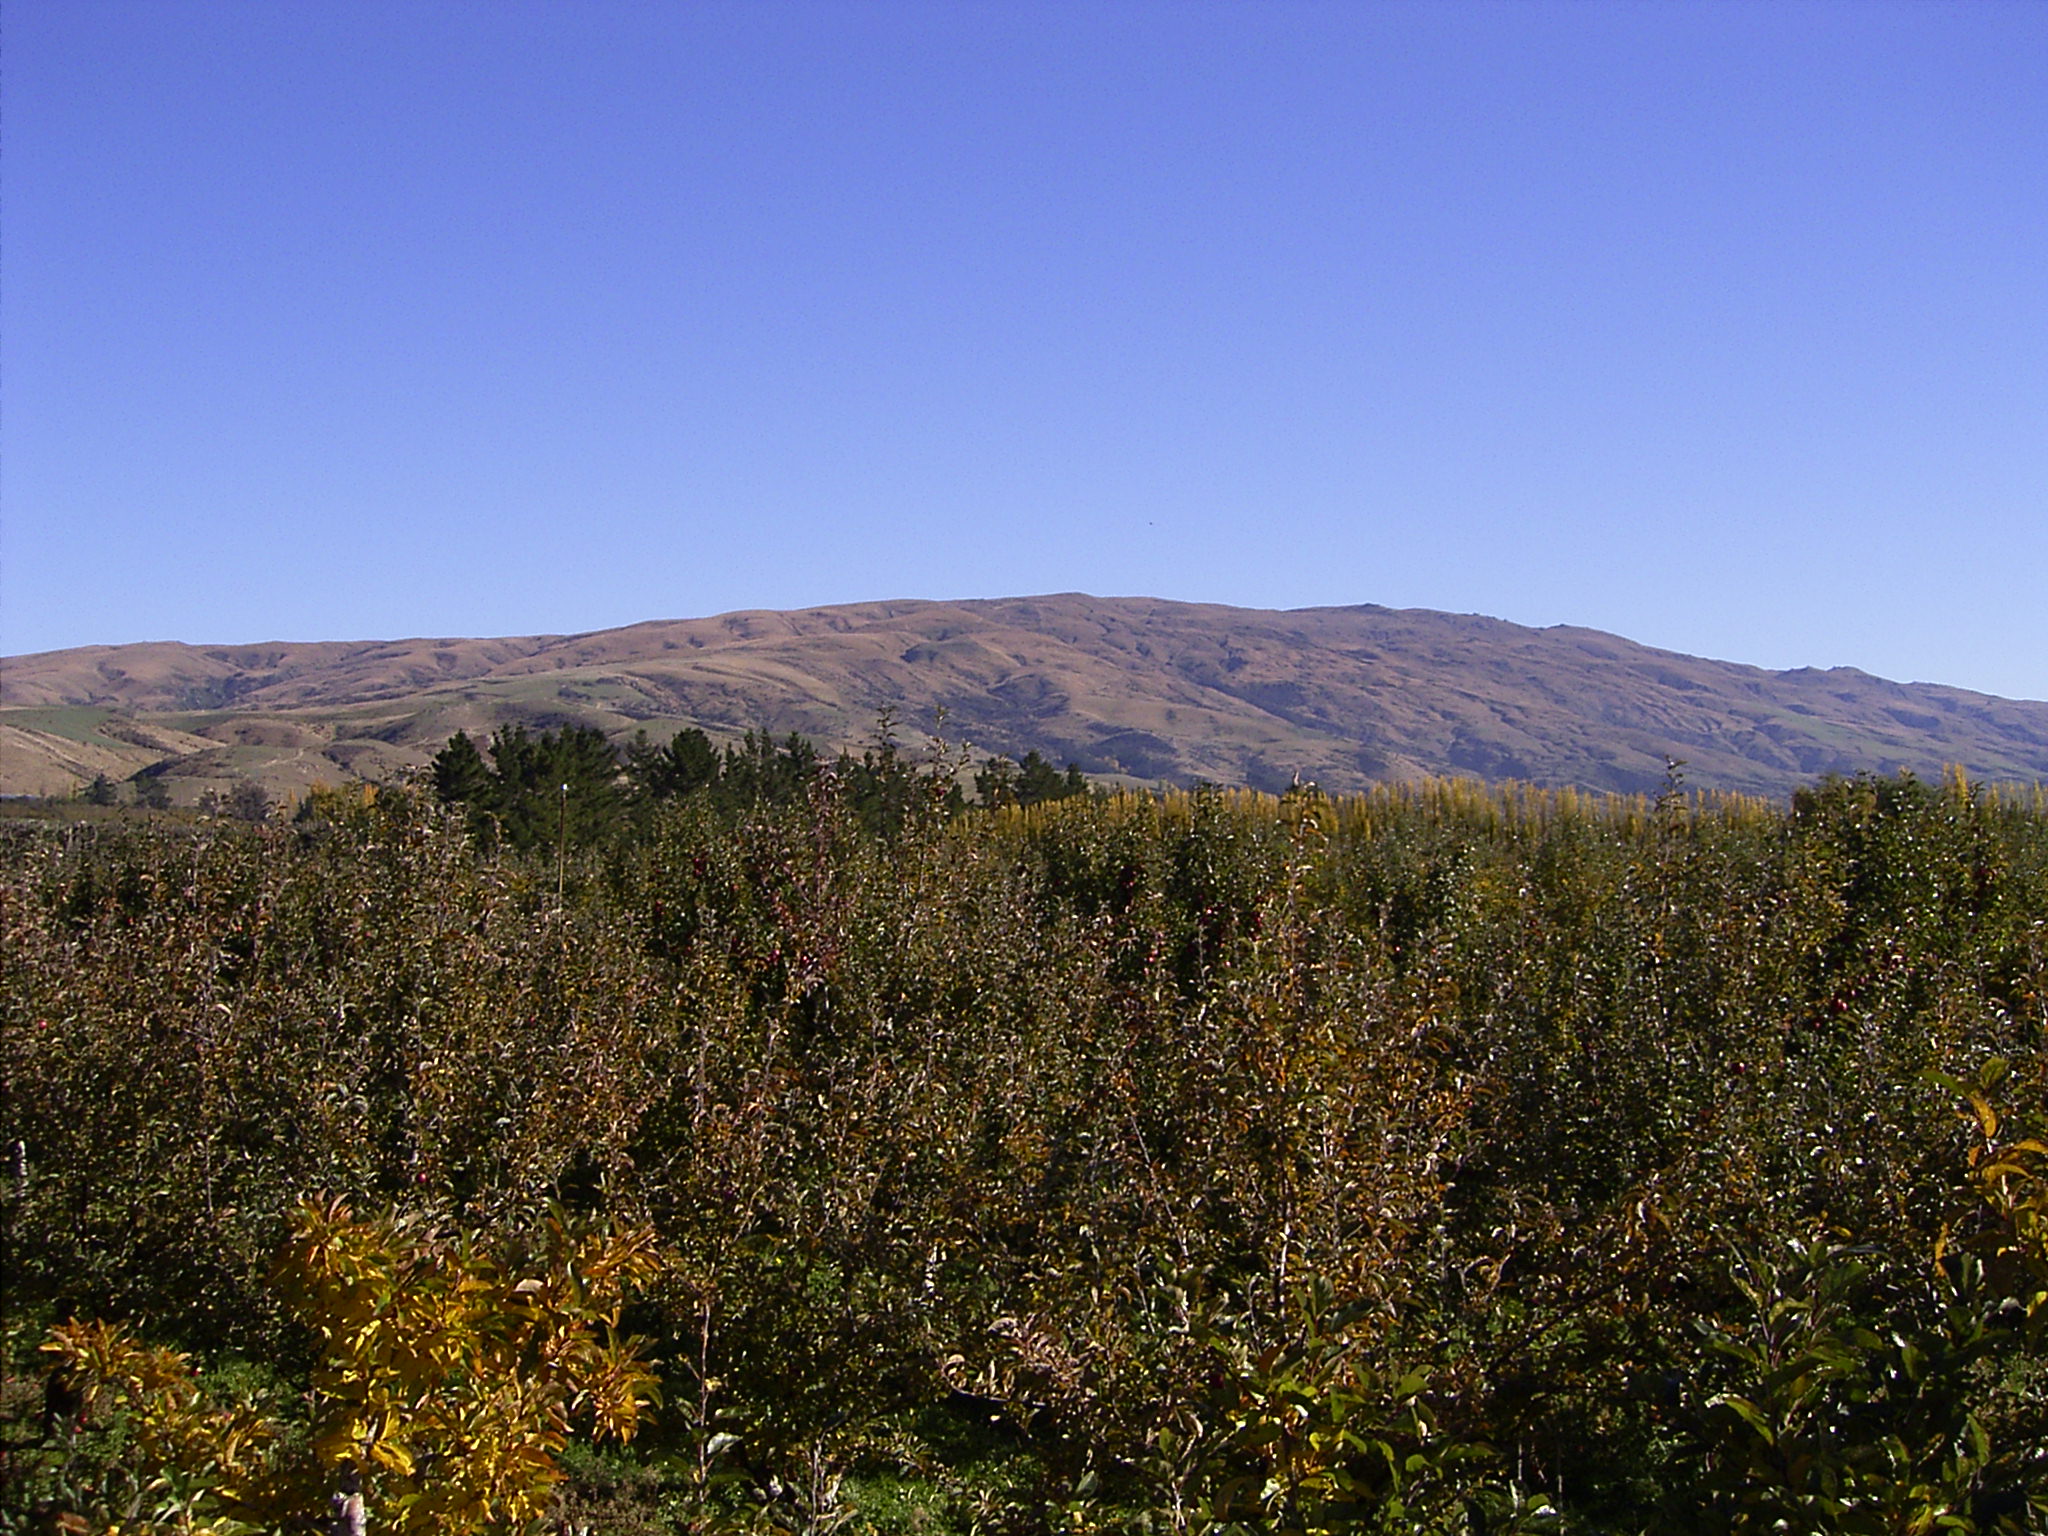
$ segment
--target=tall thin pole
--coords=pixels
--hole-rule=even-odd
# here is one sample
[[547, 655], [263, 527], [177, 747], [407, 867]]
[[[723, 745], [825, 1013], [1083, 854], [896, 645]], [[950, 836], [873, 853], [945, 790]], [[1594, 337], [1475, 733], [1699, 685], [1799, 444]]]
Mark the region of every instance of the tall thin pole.
[[565, 876], [566, 864], [566, 828], [569, 785], [565, 782], [560, 787], [560, 819], [558, 839], [558, 877], [557, 910], [558, 916], [564, 909]]

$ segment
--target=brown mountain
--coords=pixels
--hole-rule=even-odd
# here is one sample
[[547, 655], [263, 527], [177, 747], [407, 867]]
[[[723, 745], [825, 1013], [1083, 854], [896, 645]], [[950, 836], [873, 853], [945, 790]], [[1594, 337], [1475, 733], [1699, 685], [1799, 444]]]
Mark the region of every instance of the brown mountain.
[[1008, 755], [1032, 749], [1098, 776], [1138, 782], [1207, 780], [1282, 789], [1298, 775], [1338, 791], [1385, 779], [1447, 773], [1634, 792], [1656, 787], [1674, 756], [1694, 785], [1777, 794], [1826, 772], [1964, 769], [1976, 778], [2048, 780], [2048, 703], [2012, 701], [1935, 685], [1892, 683], [1849, 668], [1776, 672], [1660, 651], [1585, 628], [1532, 629], [1478, 616], [1364, 606], [1277, 611], [1066, 594], [963, 602], [895, 601], [651, 623], [579, 635], [511, 639], [89, 647], [7, 659], [0, 669], [0, 793], [61, 793], [97, 773], [164, 772], [183, 799], [246, 775], [287, 794], [316, 782], [380, 777], [423, 762], [458, 728], [482, 737], [501, 724], [591, 724], [622, 736], [643, 725], [658, 740], [686, 723], [727, 738], [754, 726], [857, 749], [889, 711], [905, 738], [929, 731], [940, 708], [949, 740]]

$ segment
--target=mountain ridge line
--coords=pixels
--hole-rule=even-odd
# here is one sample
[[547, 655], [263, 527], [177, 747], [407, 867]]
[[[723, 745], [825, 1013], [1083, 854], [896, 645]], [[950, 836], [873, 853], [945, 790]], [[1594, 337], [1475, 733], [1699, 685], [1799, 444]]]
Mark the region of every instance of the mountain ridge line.
[[905, 734], [929, 732], [943, 710], [946, 736], [981, 752], [1042, 755], [1117, 783], [1215, 782], [1278, 790], [1301, 778], [1339, 792], [1393, 779], [1448, 775], [1625, 792], [1653, 790], [1676, 757], [1695, 786], [1776, 795], [1826, 773], [1965, 770], [1972, 777], [2023, 782], [2048, 780], [2048, 703], [2006, 699], [1940, 684], [1898, 683], [1849, 667], [1776, 670], [1685, 655], [1574, 624], [1535, 628], [1481, 615], [1360, 604], [1276, 610], [1063, 593], [1011, 598], [902, 599], [660, 620], [565, 634], [204, 645], [170, 641], [78, 647], [0, 659], [0, 793], [61, 793], [94, 775], [161, 774], [186, 791], [247, 776], [282, 794], [318, 783], [387, 777], [423, 763], [458, 729], [482, 739], [501, 726], [592, 725], [615, 737], [694, 726], [727, 740], [750, 728], [807, 735], [828, 749], [860, 748], [888, 712]]

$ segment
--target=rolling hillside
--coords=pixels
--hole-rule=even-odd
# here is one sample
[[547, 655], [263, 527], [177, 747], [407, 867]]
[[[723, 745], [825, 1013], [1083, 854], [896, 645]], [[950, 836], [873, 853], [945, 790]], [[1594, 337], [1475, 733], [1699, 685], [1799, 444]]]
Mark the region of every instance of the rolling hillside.
[[895, 601], [651, 623], [573, 636], [211, 646], [162, 643], [82, 648], [7, 659], [0, 666], [0, 793], [64, 793], [96, 774], [162, 773], [181, 802], [245, 776], [287, 795], [315, 783], [386, 777], [422, 763], [458, 728], [482, 737], [505, 722], [593, 724], [619, 736], [643, 727], [659, 741], [684, 724], [727, 738], [754, 726], [857, 749], [887, 710], [908, 741], [927, 733], [943, 709], [945, 737], [981, 752], [1040, 753], [1125, 782], [1208, 780], [1277, 790], [1300, 776], [1340, 791], [1378, 780], [1444, 773], [1638, 792], [1661, 783], [1667, 755], [1686, 760], [1692, 784], [1778, 795], [1824, 772], [1966, 769], [1972, 776], [2030, 782], [2048, 778], [2048, 703], [2010, 701], [1942, 686], [1892, 683], [1852, 669], [1775, 672], [1661, 651], [1588, 629], [1532, 629], [1482, 617], [1368, 606], [1277, 611], [1066, 594], [965, 602]]

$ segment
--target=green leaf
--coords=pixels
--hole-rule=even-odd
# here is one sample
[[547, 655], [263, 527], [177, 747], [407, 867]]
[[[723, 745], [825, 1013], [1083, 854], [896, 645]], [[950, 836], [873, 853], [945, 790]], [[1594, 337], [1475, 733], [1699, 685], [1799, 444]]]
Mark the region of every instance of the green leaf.
[[1759, 1436], [1768, 1444], [1776, 1445], [1776, 1435], [1767, 1417], [1759, 1407], [1748, 1399], [1736, 1394], [1724, 1393], [1716, 1395], [1708, 1400], [1708, 1407], [1726, 1408], [1752, 1427]]

